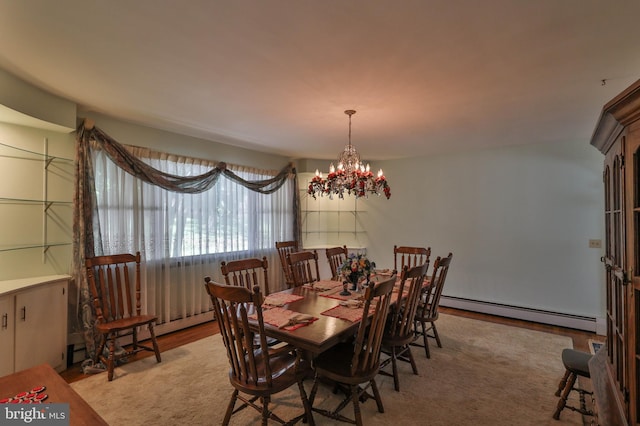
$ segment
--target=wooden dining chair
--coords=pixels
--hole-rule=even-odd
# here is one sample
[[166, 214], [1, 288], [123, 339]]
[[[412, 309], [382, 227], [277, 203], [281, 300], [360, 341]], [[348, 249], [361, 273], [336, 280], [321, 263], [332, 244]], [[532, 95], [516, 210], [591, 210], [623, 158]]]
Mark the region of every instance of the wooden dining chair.
[[326, 255], [331, 271], [332, 276], [332, 280], [340, 280], [340, 268], [346, 259], [348, 255], [348, 251], [346, 245], [341, 247], [339, 246], [326, 249]]
[[[226, 285], [230, 285], [244, 287], [251, 290], [256, 286], [260, 287], [262, 292], [265, 296], [269, 295], [268, 268], [268, 262], [265, 256], [262, 260], [255, 258], [242, 259], [238, 260], [226, 261], [221, 262], [221, 271], [224, 277]], [[271, 346], [281, 343], [276, 339], [268, 337], [266, 342]], [[255, 335], [255, 346], [258, 347], [260, 336]], [[206, 285], [212, 280], [208, 276], [204, 278]]]
[[[394, 274], [389, 280], [371, 284], [365, 289], [363, 312], [361, 321], [354, 341], [349, 341], [338, 344], [320, 354], [314, 359], [315, 374], [314, 383], [309, 398], [313, 411], [333, 419], [362, 425], [362, 419], [359, 402], [368, 398], [375, 398], [379, 412], [383, 413], [384, 409], [380, 393], [376, 384], [375, 378], [379, 371], [380, 349], [392, 292], [396, 278]], [[345, 398], [333, 411], [313, 407], [313, 402], [317, 393], [319, 384], [322, 379], [327, 379], [346, 387]], [[353, 405], [354, 420], [343, 415], [339, 412], [347, 406], [350, 401]], [[374, 395], [367, 393], [370, 387]]]
[[300, 251], [298, 243], [299, 242], [291, 240], [293, 241], [284, 241], [275, 243], [279, 256], [283, 270], [283, 272], [285, 279], [285, 283], [289, 289], [294, 286], [293, 275], [289, 267], [287, 260], [287, 256], [288, 254]]
[[305, 251], [287, 254], [287, 261], [293, 276], [293, 286], [296, 287], [315, 282], [320, 281], [320, 280], [317, 250]]
[[266, 256], [261, 259], [253, 258], [234, 260], [228, 262], [224, 261], [221, 264], [221, 271], [227, 285], [231, 285], [245, 287], [251, 290], [254, 286], [258, 285], [265, 296], [270, 294], [268, 278], [268, 262]]
[[423, 247], [401, 246], [394, 245], [394, 270], [398, 272], [402, 271], [403, 267], [407, 266], [410, 268], [421, 265], [430, 260], [431, 248]]
[[[432, 275], [429, 286], [425, 287], [418, 306], [415, 318], [414, 329], [415, 339], [412, 345], [421, 346], [425, 348], [426, 357], [430, 359], [430, 354], [428, 338], [432, 338], [436, 340], [438, 347], [442, 347], [441, 341], [435, 323], [439, 315], [439, 307], [440, 299], [451, 261], [453, 256], [450, 252], [447, 257], [443, 258], [439, 257], [435, 260], [433, 267]], [[419, 343], [420, 337], [422, 335], [422, 344]]]
[[[407, 294], [403, 297], [399, 296], [396, 304], [391, 307], [382, 342], [382, 352], [389, 356], [380, 363], [380, 374], [393, 377], [395, 390], [399, 392], [399, 378], [397, 360], [405, 361], [410, 363], [414, 374], [419, 374], [411, 349], [411, 344], [415, 338], [413, 330], [417, 306], [420, 298], [429, 263], [427, 262], [422, 265], [412, 267], [404, 266], [398, 291], [398, 295]], [[392, 367], [391, 373], [384, 370], [390, 363]]]
[[[229, 380], [234, 389], [222, 425], [228, 425], [232, 415], [247, 407], [252, 407], [261, 413], [262, 425], [266, 425], [269, 419], [282, 424], [293, 424], [298, 420], [304, 418], [310, 425], [314, 425], [311, 407], [303, 383], [308, 364], [292, 346], [285, 346], [274, 349], [268, 347], [265, 334], [262, 310], [263, 297], [259, 287], [255, 286], [252, 291], [244, 287], [230, 286], [208, 281], [205, 286], [214, 306], [215, 314], [219, 324], [220, 334], [224, 343], [230, 365]], [[272, 396], [289, 388], [297, 383], [304, 413], [296, 418], [286, 422], [273, 412], [269, 406]], [[253, 340], [254, 331], [250, 327], [249, 315], [255, 313], [257, 320], [257, 333], [261, 338], [259, 347], [254, 347]], [[239, 399], [242, 403], [238, 408], [234, 408]]]
[[[101, 256], [87, 258], [85, 262], [87, 277], [96, 316], [96, 330], [100, 335], [100, 343], [94, 355], [94, 362], [102, 361], [106, 365], [109, 381], [113, 380], [115, 364], [120, 360], [143, 350], [154, 352], [157, 362], [161, 362], [161, 357], [154, 330], [154, 325], [157, 321], [157, 316], [152, 314], [141, 314], [140, 253], [134, 254], [121, 254]], [[148, 328], [152, 346], [144, 345], [138, 341], [138, 328], [144, 326]], [[131, 347], [123, 351], [116, 352], [118, 338], [131, 335], [132, 343]], [[104, 355], [103, 350], [108, 344], [108, 354]]]

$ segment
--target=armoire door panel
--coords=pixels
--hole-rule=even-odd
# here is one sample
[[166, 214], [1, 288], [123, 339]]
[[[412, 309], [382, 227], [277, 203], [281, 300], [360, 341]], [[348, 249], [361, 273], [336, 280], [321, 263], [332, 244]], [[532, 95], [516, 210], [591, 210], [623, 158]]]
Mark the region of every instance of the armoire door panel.
[[628, 413], [630, 408], [628, 403], [629, 375], [631, 368], [629, 361], [629, 351], [628, 320], [630, 293], [627, 284], [627, 257], [625, 240], [627, 219], [625, 212], [626, 201], [625, 148], [625, 140], [622, 136], [617, 144], [607, 153], [605, 160], [605, 220], [606, 228], [605, 232], [606, 246], [606, 287], [607, 303], [606, 308], [608, 361], [611, 365], [615, 386], [619, 393], [619, 400], [624, 401], [625, 409]]

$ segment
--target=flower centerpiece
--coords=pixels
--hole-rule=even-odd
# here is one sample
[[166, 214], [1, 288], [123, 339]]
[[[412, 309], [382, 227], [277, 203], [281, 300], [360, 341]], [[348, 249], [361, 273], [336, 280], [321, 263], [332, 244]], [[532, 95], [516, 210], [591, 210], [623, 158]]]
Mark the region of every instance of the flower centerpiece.
[[340, 273], [344, 279], [352, 284], [352, 290], [357, 289], [358, 282], [364, 278], [368, 279], [375, 267], [375, 262], [370, 261], [365, 254], [350, 253], [340, 267]]

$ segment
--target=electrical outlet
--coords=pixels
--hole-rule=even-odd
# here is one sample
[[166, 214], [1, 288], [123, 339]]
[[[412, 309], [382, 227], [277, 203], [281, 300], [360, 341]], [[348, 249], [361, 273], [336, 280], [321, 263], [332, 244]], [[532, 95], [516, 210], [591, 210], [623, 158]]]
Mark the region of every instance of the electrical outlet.
[[601, 248], [601, 240], [599, 239], [590, 239], [589, 242], [589, 248]]

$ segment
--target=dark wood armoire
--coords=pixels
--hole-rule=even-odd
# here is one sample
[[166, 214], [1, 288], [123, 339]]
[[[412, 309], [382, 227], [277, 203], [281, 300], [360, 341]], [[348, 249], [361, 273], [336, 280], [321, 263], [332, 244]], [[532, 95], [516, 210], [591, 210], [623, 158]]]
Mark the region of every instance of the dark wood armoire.
[[597, 422], [602, 425], [640, 424], [640, 218], [640, 79], [604, 106], [590, 143], [605, 155], [603, 175], [605, 202], [605, 251], [603, 261], [605, 266], [606, 310], [607, 333], [605, 350], [600, 351], [590, 364], [596, 404]]

